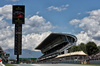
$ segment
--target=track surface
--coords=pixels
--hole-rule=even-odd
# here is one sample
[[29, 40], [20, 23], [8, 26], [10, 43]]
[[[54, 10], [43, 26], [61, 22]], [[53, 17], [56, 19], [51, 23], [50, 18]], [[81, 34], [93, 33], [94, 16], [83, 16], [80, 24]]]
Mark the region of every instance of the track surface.
[[17, 66], [92, 66], [90, 65], [86, 65], [74, 64], [17, 64]]

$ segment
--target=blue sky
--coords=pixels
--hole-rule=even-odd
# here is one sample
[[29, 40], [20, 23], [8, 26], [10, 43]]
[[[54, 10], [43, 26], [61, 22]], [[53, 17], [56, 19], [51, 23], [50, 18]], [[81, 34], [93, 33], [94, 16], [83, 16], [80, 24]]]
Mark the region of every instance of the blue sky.
[[[12, 11], [11, 9], [12, 5], [25, 5], [25, 14], [26, 24], [23, 25], [23, 49], [25, 49], [34, 50], [35, 47], [52, 32], [69, 33], [75, 35], [78, 39], [77, 45], [78, 44], [80, 44], [82, 42], [86, 43], [90, 41], [94, 41], [97, 45], [100, 45], [100, 40], [99, 42], [100, 36], [100, 29], [99, 31], [100, 21], [100, 3], [99, 5], [100, 0], [4, 0], [0, 1], [0, 19], [1, 23], [0, 32], [1, 36], [0, 43], [1, 46], [6, 49], [11, 48], [13, 48], [14, 38], [14, 25], [12, 24], [11, 11]], [[9, 34], [7, 35], [5, 34], [9, 32]], [[28, 43], [30, 45], [27, 47]], [[5, 46], [8, 44], [8, 47]], [[6, 40], [7, 42], [4, 41]], [[34, 46], [29, 46], [32, 45]], [[32, 48], [34, 49], [29, 49]], [[34, 43], [33, 41], [34, 39]]]
[[[42, 0], [44, 1], [38, 0], [27, 0], [29, 1], [25, 0], [24, 1], [22, 0], [21, 0], [17, 2], [13, 2], [10, 4], [24, 4], [26, 7], [26, 17], [30, 15], [32, 15], [30, 16], [37, 14], [35, 13], [39, 11], [39, 16], [43, 16], [46, 20], [51, 22], [54, 26], [58, 26], [59, 27], [51, 31], [56, 32], [68, 32], [72, 33], [72, 31], [74, 27], [69, 24], [69, 20], [70, 22], [71, 20], [76, 18], [80, 19], [88, 15], [86, 12], [93, 10], [99, 9], [100, 7], [99, 8], [100, 4], [99, 6], [99, 0], [91, 0], [93, 1], [89, 0], [83, 0], [85, 1], [81, 0], [76, 0], [78, 1], [74, 0], [76, 1], [72, 0]], [[61, 7], [63, 5], [68, 5], [66, 4], [70, 5], [64, 10], [60, 11], [53, 10], [49, 11], [48, 10], [47, 8], [51, 6], [57, 7]], [[77, 29], [76, 33], [79, 32]], [[78, 13], [81, 13], [79, 16]]]
[[[81, 0], [74, 0], [76, 1], [72, 0], [42, 0], [44, 1], [40, 0], [4, 0], [0, 2], [0, 7], [1, 7], [8, 4], [15, 5], [13, 4], [20, 5], [25, 5], [26, 17], [36, 15], [36, 12], [40, 12], [39, 13], [38, 15], [40, 16], [44, 16], [42, 17], [46, 19], [46, 20], [51, 22], [54, 26], [58, 26], [57, 28], [52, 30], [54, 32], [67, 32], [72, 33], [72, 30], [74, 30], [74, 26], [72, 26], [69, 24], [69, 20], [70, 21], [73, 19], [80, 19], [88, 15], [86, 12], [93, 10], [99, 9], [100, 7], [99, 8], [100, 4], [99, 6], [99, 0], [91, 0], [93, 1], [89, 0], [83, 0], [85, 1]], [[70, 6], [66, 7], [66, 9], [61, 11], [53, 10], [49, 11], [47, 8], [51, 6], [57, 7], [61, 7], [63, 5], [68, 5]], [[76, 33], [80, 31], [78, 30], [77, 30]]]

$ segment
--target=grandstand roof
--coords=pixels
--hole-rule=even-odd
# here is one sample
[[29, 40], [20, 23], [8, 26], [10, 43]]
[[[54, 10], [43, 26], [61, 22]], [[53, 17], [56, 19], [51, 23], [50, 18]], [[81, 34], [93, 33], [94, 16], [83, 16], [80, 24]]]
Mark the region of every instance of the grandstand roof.
[[51, 42], [56, 38], [60, 36], [70, 36], [74, 38], [76, 42], [77, 40], [77, 39], [74, 35], [68, 34], [56, 33], [51, 33], [47, 38], [38, 45], [35, 49], [41, 49], [45, 46]]
[[0, 47], [0, 51], [4, 52], [3, 51], [3, 50], [1, 46]]
[[88, 54], [86, 54], [82, 51], [76, 51], [78, 52], [73, 52], [60, 55], [59, 54], [56, 58], [64, 57], [67, 56], [78, 55], [82, 55], [86, 56]]

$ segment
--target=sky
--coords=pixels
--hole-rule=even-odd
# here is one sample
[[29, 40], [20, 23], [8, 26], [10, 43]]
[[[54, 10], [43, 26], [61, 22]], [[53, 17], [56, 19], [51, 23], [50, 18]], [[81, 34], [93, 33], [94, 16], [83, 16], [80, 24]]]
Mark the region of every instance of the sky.
[[34, 51], [36, 51], [35, 48], [37, 46], [51, 33], [54, 32], [62, 33], [71, 34], [76, 36], [78, 40], [77, 41], [77, 45], [79, 45], [81, 43], [85, 43], [85, 44], [90, 41], [96, 42], [97, 46], [100, 46], [100, 4], [100, 0], [1, 0], [0, 3], [0, 45], [4, 50], [7, 49], [13, 49], [14, 47], [14, 32], [15, 26], [16, 25], [12, 24], [12, 5], [25, 5], [25, 24], [23, 24], [22, 47], [22, 49], [26, 49]]

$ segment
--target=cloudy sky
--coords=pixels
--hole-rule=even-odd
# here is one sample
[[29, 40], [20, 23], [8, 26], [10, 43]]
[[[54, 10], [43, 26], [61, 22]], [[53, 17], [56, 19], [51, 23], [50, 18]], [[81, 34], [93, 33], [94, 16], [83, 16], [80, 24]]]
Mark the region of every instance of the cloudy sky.
[[13, 49], [14, 47], [14, 24], [12, 24], [12, 5], [25, 5], [25, 24], [23, 24], [23, 32], [22, 41], [23, 49], [35, 50], [34, 48], [42, 41], [52, 32], [56, 32], [72, 34], [78, 37], [77, 45], [81, 43], [82, 42], [86, 43], [90, 41], [94, 41], [97, 45], [100, 45], [100, 0], [1, 0], [0, 3], [0, 46], [2, 46], [4, 50], [5, 49]]

